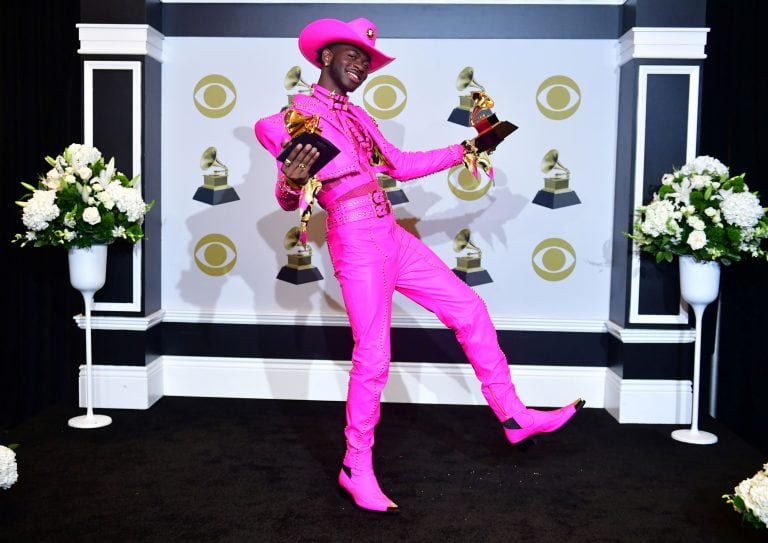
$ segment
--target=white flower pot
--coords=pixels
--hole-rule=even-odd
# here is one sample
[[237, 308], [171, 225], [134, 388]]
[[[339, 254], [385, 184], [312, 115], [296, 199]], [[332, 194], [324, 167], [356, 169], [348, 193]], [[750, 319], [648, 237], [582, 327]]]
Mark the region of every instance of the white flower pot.
[[70, 281], [73, 287], [81, 292], [86, 291], [94, 293], [104, 286], [106, 277], [107, 257], [107, 245], [101, 244], [86, 248], [73, 248], [69, 250], [68, 255]]
[[679, 261], [680, 285], [682, 298], [691, 305], [702, 304], [708, 304], [714, 301], [717, 297], [719, 292], [720, 274], [720, 263], [712, 261], [697, 261], [693, 256], [680, 256]]

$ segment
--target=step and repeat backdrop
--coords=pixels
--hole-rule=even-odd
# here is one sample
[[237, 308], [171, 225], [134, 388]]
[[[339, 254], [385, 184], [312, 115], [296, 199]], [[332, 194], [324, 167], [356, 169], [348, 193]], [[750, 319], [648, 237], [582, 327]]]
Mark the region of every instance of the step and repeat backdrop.
[[[473, 90], [483, 90], [494, 100], [493, 113], [519, 127], [491, 154], [493, 180], [481, 169], [476, 176], [462, 166], [402, 184], [385, 177], [379, 181], [389, 192], [399, 223], [423, 240], [484, 298], [495, 320], [522, 318], [604, 320], [608, 317], [618, 89], [617, 45], [615, 40], [447, 40], [380, 39], [376, 46], [398, 59], [372, 75], [350, 98], [373, 116], [388, 139], [402, 150], [418, 151], [449, 145], [474, 136], [477, 131], [466, 123], [468, 96]], [[295, 39], [165, 38], [162, 89], [163, 307], [167, 313], [247, 315], [293, 319], [296, 324], [309, 317], [344, 316], [342, 299], [325, 244], [325, 214], [318, 206], [310, 222], [307, 252], [297, 242], [298, 212], [284, 212], [275, 201], [276, 161], [260, 146], [253, 133], [254, 122], [289, 105], [291, 96], [317, 80], [319, 72], [300, 55]], [[425, 310], [397, 295], [392, 318], [423, 317]]]

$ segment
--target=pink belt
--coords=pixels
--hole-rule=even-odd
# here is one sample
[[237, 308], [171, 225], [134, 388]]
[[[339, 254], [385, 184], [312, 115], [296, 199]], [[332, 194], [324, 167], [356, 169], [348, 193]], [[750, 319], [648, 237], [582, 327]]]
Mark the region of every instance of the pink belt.
[[327, 210], [327, 215], [326, 224], [328, 229], [338, 225], [369, 218], [375, 217], [380, 218], [388, 215], [392, 213], [392, 208], [386, 194], [383, 190], [378, 190], [369, 194], [344, 200], [331, 206]]

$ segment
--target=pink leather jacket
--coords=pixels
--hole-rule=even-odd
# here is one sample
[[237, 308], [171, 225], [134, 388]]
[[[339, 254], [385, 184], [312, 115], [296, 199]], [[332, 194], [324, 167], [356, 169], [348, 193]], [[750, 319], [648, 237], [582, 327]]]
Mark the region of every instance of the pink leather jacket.
[[[296, 94], [291, 108], [304, 115], [318, 115], [321, 135], [339, 148], [341, 152], [317, 173], [317, 178], [324, 184], [317, 197], [320, 204], [326, 209], [342, 195], [356, 188], [376, 181], [376, 173], [381, 172], [402, 181], [420, 178], [462, 163], [463, 147], [461, 143], [429, 151], [404, 152], [396, 148], [384, 137], [376, 123], [363, 108], [347, 102], [347, 113], [355, 118], [368, 133], [384, 160], [382, 165], [370, 166], [368, 157], [360, 157], [358, 143], [349, 136], [327, 97], [318, 92], [313, 95]], [[266, 150], [276, 157], [281, 153], [284, 143], [290, 139], [285, 126], [285, 111], [257, 120], [254, 129], [258, 140]], [[279, 174], [276, 186], [276, 196], [283, 210], [295, 210], [298, 204], [298, 191], [293, 199], [290, 193], [286, 194], [286, 186], [283, 178]], [[282, 163], [277, 161], [277, 169], [281, 168]]]

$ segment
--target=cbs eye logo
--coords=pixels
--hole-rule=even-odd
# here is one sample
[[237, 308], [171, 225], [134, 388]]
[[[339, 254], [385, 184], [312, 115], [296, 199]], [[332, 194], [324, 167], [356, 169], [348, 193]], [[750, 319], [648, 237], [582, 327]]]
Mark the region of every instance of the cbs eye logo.
[[237, 260], [237, 252], [236, 247], [230, 239], [223, 235], [214, 233], [205, 236], [199, 240], [194, 249], [194, 261], [198, 268], [204, 273], [211, 276], [221, 276], [225, 275], [231, 271], [235, 265]]
[[232, 111], [236, 103], [237, 94], [235, 86], [229, 79], [222, 75], [218, 74], [210, 74], [199, 80], [194, 89], [193, 94], [193, 99], [195, 106], [202, 115], [211, 118], [220, 118], [225, 116]]
[[448, 172], [447, 179], [448, 185], [452, 193], [460, 199], [467, 201], [477, 200], [485, 195], [493, 184], [491, 180], [478, 166], [476, 178], [464, 165], [458, 165], [451, 168]]
[[548, 238], [539, 243], [534, 249], [532, 253], [532, 266], [536, 274], [543, 279], [550, 281], [560, 281], [568, 277], [573, 271], [576, 264], [575, 251], [571, 245], [563, 239], [557, 238]]
[[581, 92], [577, 83], [565, 75], [555, 75], [544, 80], [539, 86], [536, 93], [536, 103], [538, 108], [544, 116], [553, 120], [563, 120], [574, 114], [578, 109], [581, 103]]
[[363, 93], [363, 103], [366, 110], [374, 117], [381, 119], [392, 119], [401, 113], [405, 108], [407, 101], [407, 93], [404, 85], [395, 77], [386, 75], [382, 75], [372, 78], [365, 87]]

